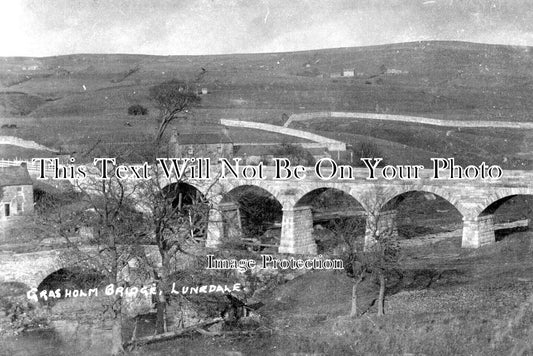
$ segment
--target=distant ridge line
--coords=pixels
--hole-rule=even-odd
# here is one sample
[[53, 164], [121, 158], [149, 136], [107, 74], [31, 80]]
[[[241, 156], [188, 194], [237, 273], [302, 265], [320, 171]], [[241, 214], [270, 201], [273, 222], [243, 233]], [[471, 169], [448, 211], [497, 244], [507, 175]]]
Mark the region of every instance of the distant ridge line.
[[500, 128], [523, 129], [533, 129], [533, 123], [527, 122], [492, 121], [476, 121], [446, 120], [414, 116], [383, 114], [369, 113], [347, 112], [315, 112], [313, 113], [306, 113], [292, 114], [282, 127], [288, 127], [293, 121], [304, 121], [313, 119], [326, 117], [331, 118], [341, 118], [362, 119], [388, 121], [406, 122], [445, 127], [483, 128]]

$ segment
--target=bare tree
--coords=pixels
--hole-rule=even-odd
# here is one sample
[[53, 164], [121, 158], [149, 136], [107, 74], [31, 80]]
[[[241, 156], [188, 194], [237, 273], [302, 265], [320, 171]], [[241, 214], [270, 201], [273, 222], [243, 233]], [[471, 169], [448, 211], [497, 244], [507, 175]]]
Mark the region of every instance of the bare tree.
[[[77, 192], [72, 192], [68, 198], [56, 199], [48, 199], [39, 206], [39, 215], [42, 222], [54, 235], [59, 237], [66, 243], [67, 251], [63, 255], [65, 262], [79, 267], [93, 269], [103, 274], [107, 283], [112, 284], [116, 287], [125, 287], [129, 282], [125, 271], [132, 259], [144, 257], [144, 251], [138, 242], [140, 227], [143, 223], [142, 216], [135, 209], [135, 205], [132, 195], [133, 191], [125, 187], [122, 181], [113, 177], [106, 180], [100, 180], [89, 177], [78, 184], [76, 188]], [[110, 318], [112, 322], [112, 354], [119, 354], [123, 351], [122, 328], [123, 303], [121, 294], [114, 294], [112, 298], [104, 303], [104, 316]], [[76, 231], [88, 228], [91, 232], [88, 237], [76, 236]]]
[[364, 281], [367, 276], [370, 272], [364, 251], [364, 240], [365, 220], [358, 217], [352, 217], [348, 218], [338, 218], [333, 221], [332, 229], [336, 236], [341, 238], [346, 247], [347, 247], [344, 254], [347, 261], [346, 270], [349, 277], [353, 278], [351, 305], [350, 317], [356, 317], [358, 314], [358, 306], [357, 302], [358, 290], [360, 283]]
[[156, 134], [155, 140], [156, 144], [160, 144], [164, 134], [169, 124], [178, 118], [181, 113], [199, 104], [201, 99], [189, 85], [182, 81], [172, 80], [154, 86], [149, 89], [149, 95], [159, 110], [159, 125]]
[[365, 262], [372, 274], [377, 275], [380, 284], [378, 299], [378, 316], [384, 315], [384, 302], [386, 286], [386, 277], [388, 272], [395, 269], [399, 257], [400, 247], [397, 234], [390, 219], [385, 217], [383, 209], [386, 205], [385, 197], [389, 196], [381, 188], [375, 187], [374, 192], [374, 196], [367, 211], [367, 217], [364, 250]]
[[[377, 299], [378, 316], [382, 316], [384, 312], [384, 303], [386, 287], [386, 277], [389, 272], [396, 268], [400, 250], [397, 235], [393, 228], [383, 220], [382, 209], [384, 205], [383, 198], [385, 194], [377, 188], [374, 198], [369, 200], [370, 204], [367, 208], [366, 221], [357, 218], [339, 219], [334, 222], [334, 232], [342, 238], [347, 248], [345, 255], [348, 265], [347, 271], [349, 276], [355, 279], [352, 291], [351, 309], [350, 316], [354, 317], [358, 315], [357, 302], [358, 286], [369, 276], [373, 276], [379, 280], [379, 291]], [[365, 228], [362, 228], [363, 223]]]
[[160, 266], [152, 265], [157, 284], [156, 321], [156, 333], [160, 334], [167, 331], [167, 307], [172, 288], [172, 277], [174, 273], [184, 268], [186, 256], [192, 260], [196, 260], [198, 258], [193, 251], [205, 244], [210, 213], [215, 207], [213, 201], [221, 191], [216, 178], [206, 188], [203, 194], [187, 182], [188, 178], [184, 177], [169, 179], [157, 167], [153, 170], [151, 179], [144, 181], [138, 185], [143, 197], [142, 206], [145, 213], [144, 235], [148, 237], [149, 243], [156, 246], [162, 262]]

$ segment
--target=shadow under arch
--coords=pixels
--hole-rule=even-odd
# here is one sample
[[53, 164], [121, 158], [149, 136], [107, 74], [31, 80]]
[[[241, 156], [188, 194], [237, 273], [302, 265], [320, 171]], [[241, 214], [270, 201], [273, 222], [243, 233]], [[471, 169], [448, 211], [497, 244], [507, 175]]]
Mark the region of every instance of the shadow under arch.
[[452, 231], [462, 229], [463, 215], [459, 209], [450, 201], [437, 193], [420, 190], [410, 190], [400, 193], [388, 200], [381, 208], [380, 213], [393, 212], [395, 223], [399, 236], [405, 238], [413, 238], [419, 236]]
[[501, 208], [515, 208], [513, 212], [518, 212], [519, 216], [526, 218], [527, 216], [531, 216], [533, 209], [533, 194], [512, 194], [507, 196], [501, 197], [491, 203], [486, 207], [482, 210], [479, 216], [484, 216], [490, 214], [494, 214]]
[[185, 182], [175, 182], [170, 184], [169, 184], [162, 188], [162, 193], [167, 201], [170, 203], [173, 208], [183, 209], [197, 202], [205, 202], [207, 201], [205, 197], [201, 191], [195, 186]]
[[[272, 193], [261, 187], [256, 185], [239, 185], [223, 195], [220, 204], [224, 222], [224, 236], [226, 236], [238, 234], [247, 238], [258, 238], [264, 235], [267, 231], [277, 227], [281, 223], [282, 215], [282, 205], [276, 197]], [[277, 239], [278, 234], [276, 231], [274, 238]], [[237, 236], [229, 236], [234, 238]]]
[[320, 187], [307, 192], [297, 200], [295, 207], [310, 206], [313, 210], [320, 211], [336, 209], [336, 210], [349, 209], [360, 211], [364, 211], [363, 205], [354, 197], [345, 191], [332, 187]]
[[209, 202], [201, 191], [195, 186], [185, 182], [174, 182], [163, 187], [161, 191], [163, 198], [163, 204], [155, 207], [159, 210], [159, 216], [166, 216], [172, 220], [177, 230], [185, 233], [192, 238], [196, 240], [201, 240], [205, 241], [207, 234], [208, 217], [210, 206]]
[[499, 241], [505, 238], [509, 235], [516, 232], [530, 230], [533, 225], [533, 194], [512, 194], [499, 198], [491, 203], [480, 212], [478, 218], [488, 218], [493, 220], [494, 228], [495, 240]]
[[366, 227], [366, 211], [364, 207], [355, 197], [343, 190], [332, 187], [320, 187], [307, 192], [296, 201], [295, 208], [309, 208], [311, 212], [313, 226], [311, 226], [313, 238], [316, 244], [317, 253], [329, 253], [338, 254], [353, 248], [354, 244], [358, 241], [357, 236], [364, 236]]
[[[37, 296], [43, 291], [61, 291], [61, 295], [54, 298], [50, 298], [46, 300], [39, 298], [39, 302], [45, 304], [53, 304], [56, 300], [66, 298], [65, 291], [83, 290], [86, 292], [90, 289], [99, 288], [103, 287], [107, 280], [103, 274], [91, 268], [85, 268], [77, 266], [60, 268], [50, 273], [41, 281], [37, 287]], [[71, 295], [75, 297], [78, 295]]]

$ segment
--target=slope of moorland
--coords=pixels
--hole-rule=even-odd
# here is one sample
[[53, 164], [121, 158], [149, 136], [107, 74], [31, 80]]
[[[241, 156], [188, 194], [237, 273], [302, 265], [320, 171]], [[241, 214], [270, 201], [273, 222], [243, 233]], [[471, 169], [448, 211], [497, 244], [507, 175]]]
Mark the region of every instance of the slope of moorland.
[[460, 249], [460, 236], [436, 243], [430, 243], [411, 248], [404, 247], [399, 267], [388, 276], [384, 317], [376, 317], [376, 307], [373, 302], [377, 294], [377, 285], [370, 280], [359, 286], [358, 307], [361, 314], [358, 318], [349, 318], [352, 280], [343, 272], [323, 271], [310, 272], [268, 291], [264, 300], [266, 305], [257, 311], [263, 317], [262, 334], [250, 337], [223, 337], [183, 338], [136, 349], [132, 355], [164, 355], [177, 352], [185, 354], [272, 355], [529, 355], [533, 344], [533, 311], [530, 306], [533, 301], [532, 254], [531, 233], [517, 233], [495, 245], [477, 250]]
[[[189, 81], [199, 88], [208, 88], [208, 94], [202, 96], [201, 106], [188, 115], [189, 124], [180, 130], [199, 131], [219, 130], [217, 124], [220, 118], [231, 118], [280, 124], [284, 121], [282, 114], [328, 110], [391, 113], [459, 120], [531, 121], [529, 113], [533, 108], [533, 54], [530, 48], [455, 42], [416, 42], [368, 47], [331, 49], [287, 53], [202, 56], [157, 56], [114, 54], [85, 54], [40, 58], [0, 58], [0, 124], [17, 124], [17, 129], [0, 128], [1, 135], [14, 135], [54, 146], [84, 144], [90, 146], [98, 141], [119, 143], [143, 141], [152, 128], [157, 112], [148, 96], [149, 86], [175, 78]], [[527, 144], [532, 132], [510, 130], [508, 137], [487, 129], [452, 130], [425, 126], [383, 122], [378, 124], [363, 121], [342, 124], [337, 120], [334, 125], [323, 125], [314, 129], [335, 135], [339, 133], [354, 135], [345, 140], [358, 141], [361, 134], [370, 140], [379, 139], [388, 141], [391, 148], [384, 148], [383, 156], [390, 154], [389, 160], [402, 163], [396, 144], [404, 145], [404, 156], [415, 157], [423, 150], [422, 157], [455, 154], [462, 156], [473, 155], [474, 161], [485, 160], [515, 168], [530, 168], [531, 152]], [[127, 106], [139, 103], [150, 109], [148, 117], [132, 117], [127, 115]], [[232, 133], [242, 142], [261, 140], [265, 133], [250, 130], [241, 139], [242, 133]], [[334, 78], [343, 69], [354, 69], [355, 77]], [[426, 136], [426, 141], [420, 141], [420, 133]], [[478, 147], [477, 139], [484, 141], [482, 147]]]

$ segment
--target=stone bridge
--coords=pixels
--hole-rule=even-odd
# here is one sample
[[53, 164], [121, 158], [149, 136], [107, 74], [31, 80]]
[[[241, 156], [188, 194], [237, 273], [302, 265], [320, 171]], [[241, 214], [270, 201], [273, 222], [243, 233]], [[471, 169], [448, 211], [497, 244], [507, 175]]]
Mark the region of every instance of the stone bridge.
[[[339, 166], [335, 172], [330, 168], [321, 169], [322, 179], [317, 175], [313, 168], [307, 167], [305, 178], [301, 173], [301, 179], [294, 179], [296, 171], [292, 170], [293, 178], [281, 179], [287, 175], [286, 169], [281, 176], [276, 177], [276, 168], [271, 166], [242, 168], [237, 170], [238, 178], [227, 173], [225, 178], [220, 176], [221, 166], [217, 165], [208, 179], [193, 178], [179, 179], [161, 179], [162, 186], [183, 182], [195, 188], [213, 203], [209, 213], [206, 247], [215, 248], [225, 241], [240, 225], [238, 206], [230, 197], [232, 192], [240, 187], [253, 187], [270, 193], [282, 206], [282, 222], [279, 252], [290, 254], [316, 254], [317, 247], [313, 237], [313, 215], [309, 204], [314, 195], [328, 189], [334, 189], [345, 193], [357, 201], [367, 214], [367, 232], [369, 221], [376, 223], [374, 228], [379, 231], [387, 229], [395, 231], [396, 210], [402, 199], [403, 194], [416, 191], [434, 194], [446, 200], [457, 209], [463, 218], [462, 247], [475, 248], [495, 242], [493, 214], [497, 208], [507, 200], [518, 195], [533, 195], [533, 172], [504, 170], [500, 179], [450, 179], [444, 176], [434, 179], [434, 170], [421, 169], [415, 179], [385, 179], [391, 175], [380, 169], [375, 170], [376, 179], [369, 179], [369, 170], [365, 168], [347, 170], [341, 178]], [[0, 252], [0, 281], [20, 281], [31, 287], [38, 286], [46, 276], [66, 266], [60, 257], [61, 251], [48, 250], [39, 252], [21, 253]]]
[[60, 250], [48, 250], [28, 253], [20, 253], [4, 252], [0, 253], [0, 281], [5, 282], [20, 282], [25, 284], [30, 287], [36, 287], [49, 275], [54, 272], [66, 267], [65, 263], [62, 260]]
[[533, 195], [533, 171], [503, 170], [500, 178], [450, 179], [449, 175], [439, 174], [439, 179], [434, 179], [435, 169], [420, 169], [418, 176], [414, 179], [385, 179], [384, 175], [390, 178], [392, 170], [386, 172], [378, 168], [375, 172], [375, 179], [369, 179], [369, 168], [355, 168], [341, 177], [340, 169], [321, 169], [321, 179], [312, 168], [306, 167], [306, 176], [301, 179], [276, 179], [276, 167], [265, 166], [263, 170], [263, 178], [253, 177], [248, 179], [241, 176], [221, 178], [214, 185], [214, 180], [188, 179], [187, 183], [195, 187], [218, 204], [210, 213], [207, 246], [215, 247], [225, 239], [222, 214], [235, 208], [225, 197], [233, 190], [242, 186], [253, 186], [269, 192], [281, 204], [283, 213], [279, 252], [295, 254], [316, 254], [316, 245], [312, 235], [313, 227], [313, 219], [309, 199], [314, 193], [329, 189], [335, 189], [343, 192], [354, 198], [367, 213], [367, 229], [369, 220], [374, 219], [377, 229], [394, 228], [397, 207], [404, 193], [417, 191], [430, 193], [445, 199], [461, 213], [463, 221], [462, 247], [475, 248], [495, 242], [493, 214], [496, 209], [507, 200], [518, 195]]
[[[31, 288], [37, 288], [46, 277], [62, 269], [72, 268], [77, 266], [72, 257], [72, 250], [63, 247], [54, 249], [52, 248], [44, 250], [32, 252], [24, 252], [0, 251], [0, 282], [17, 282], [22, 283]], [[147, 257], [153, 262], [155, 266], [160, 266], [160, 259], [156, 246], [146, 245], [144, 247]], [[81, 253], [88, 256], [93, 253], [97, 253], [97, 248], [85, 246], [80, 249]], [[87, 265], [79, 266], [85, 269], [89, 268]], [[130, 273], [126, 269], [121, 273]]]

